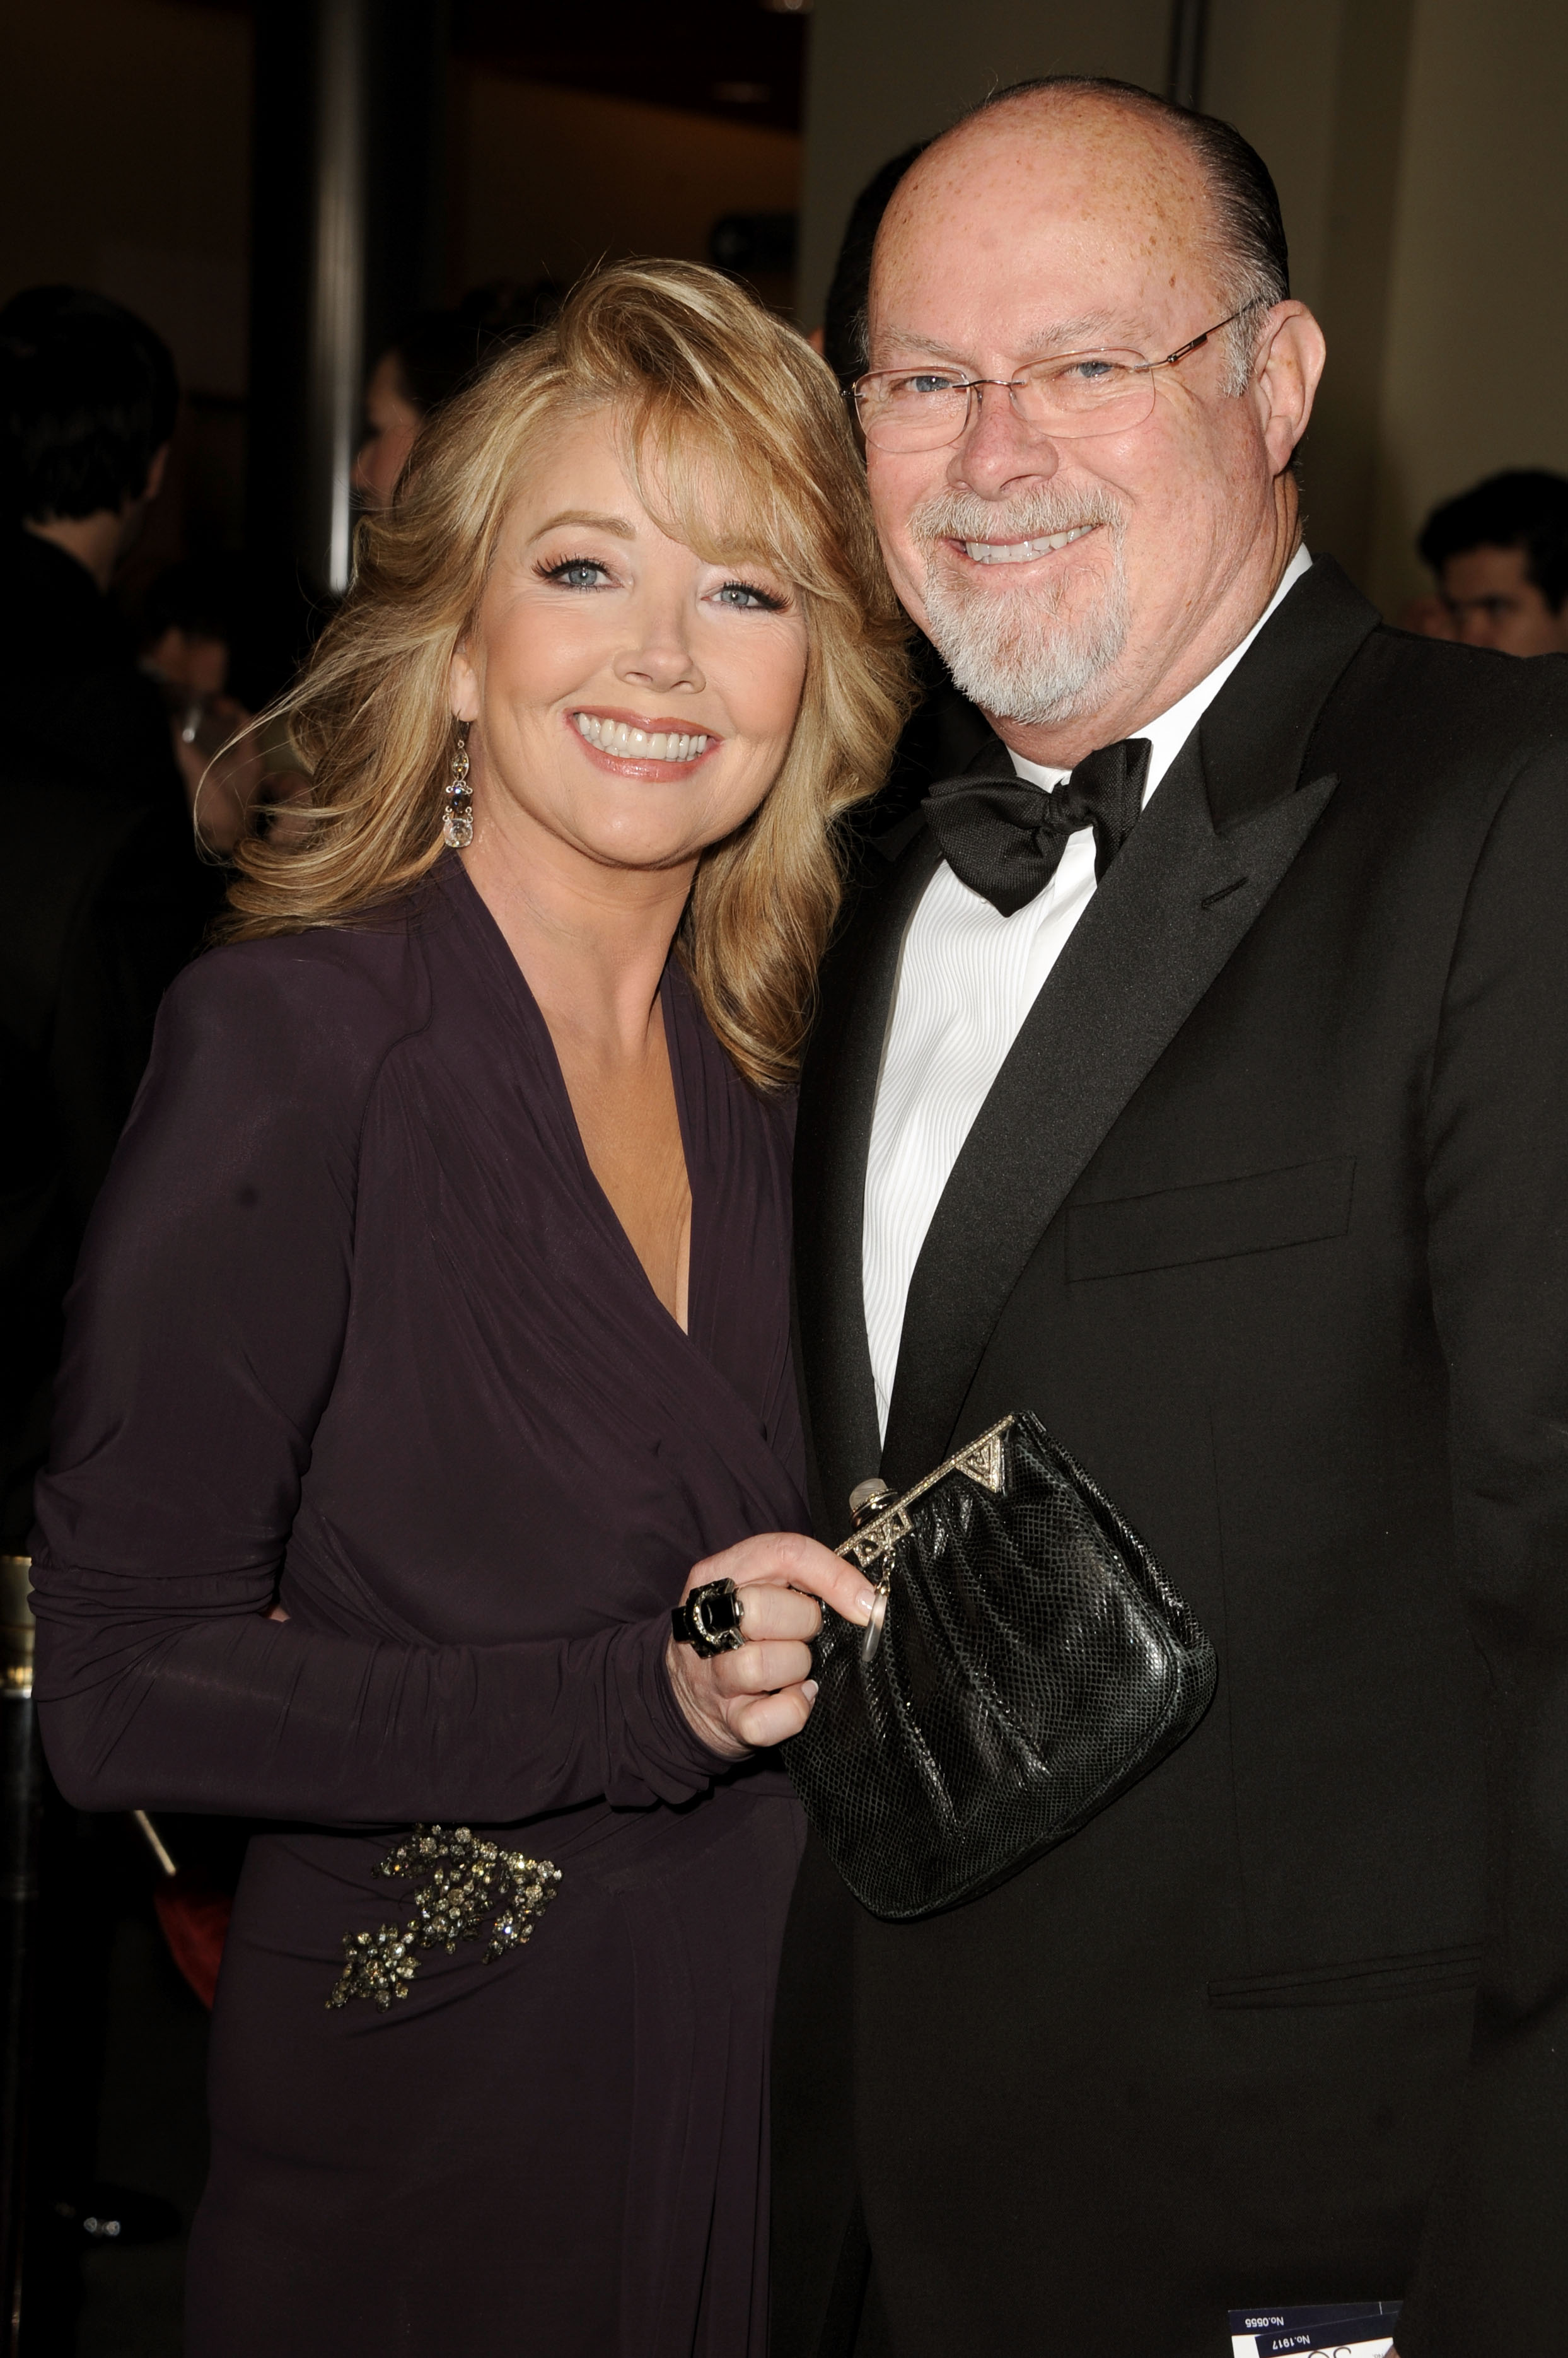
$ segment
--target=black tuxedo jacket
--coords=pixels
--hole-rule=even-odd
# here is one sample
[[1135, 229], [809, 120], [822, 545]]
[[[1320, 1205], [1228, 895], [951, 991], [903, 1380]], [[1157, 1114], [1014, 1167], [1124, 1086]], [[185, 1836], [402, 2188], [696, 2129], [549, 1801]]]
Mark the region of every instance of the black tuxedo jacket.
[[1568, 662], [1501, 659], [1390, 633], [1329, 561], [1298, 584], [1203, 718], [1074, 932], [968, 1137], [913, 1275], [885, 1449], [879, 1448], [862, 1304], [860, 1219], [874, 1091], [903, 936], [939, 855], [923, 825], [871, 882], [828, 965], [802, 1098], [796, 1168], [798, 1329], [822, 1536], [842, 1536], [850, 1486], [879, 1467], [902, 1487], [1008, 1410], [1033, 1409], [1141, 1530], [1217, 1642], [1217, 1698], [1188, 1744], [1069, 1842], [983, 1900], [914, 1926], [879, 1924], [852, 1903], [814, 1843], [804, 1865], [783, 1966], [776, 2075], [774, 2358], [890, 2349], [903, 2358], [1222, 2358], [1229, 2309], [1405, 2298], [1400, 2358], [1523, 2358], [1568, 2347]]

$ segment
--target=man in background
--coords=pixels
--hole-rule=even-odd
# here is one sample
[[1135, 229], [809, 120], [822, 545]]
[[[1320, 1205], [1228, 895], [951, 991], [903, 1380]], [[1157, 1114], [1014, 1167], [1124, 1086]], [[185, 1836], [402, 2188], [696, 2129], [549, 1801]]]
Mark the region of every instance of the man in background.
[[[199, 861], [165, 697], [139, 669], [108, 591], [160, 486], [178, 398], [173, 362], [162, 341], [132, 313], [90, 291], [44, 287], [18, 295], [0, 311], [0, 1090], [5, 1160], [0, 1196], [0, 1550], [28, 1552], [34, 1476], [47, 1451], [63, 1309], [83, 1230], [144, 1069], [162, 990], [196, 946], [221, 885], [220, 871]], [[45, 1789], [34, 2006], [27, 2049], [36, 2099], [28, 2104], [27, 2337], [38, 2350], [72, 2348], [84, 2217], [113, 2210], [129, 2241], [175, 2223], [151, 2198], [94, 2184], [118, 1829], [70, 1810]]]
[[1419, 536], [1418, 550], [1437, 579], [1438, 595], [1411, 618], [1425, 633], [1519, 656], [1568, 652], [1568, 478], [1544, 470], [1516, 470], [1497, 474], [1434, 509]]
[[55, 287], [28, 289], [0, 308], [0, 683], [7, 748], [146, 803], [165, 802], [181, 792], [165, 714], [158, 696], [136, 671], [133, 652], [108, 594], [119, 563], [134, 544], [161, 484], [179, 396], [172, 359], [161, 338], [122, 307], [86, 290]]
[[118, 305], [82, 290], [45, 287], [17, 296], [0, 311], [0, 1086], [9, 1165], [0, 1204], [0, 1540], [7, 1552], [26, 1552], [33, 1476], [45, 1447], [62, 1305], [86, 1217], [141, 1076], [161, 991], [198, 943], [213, 885], [196, 857], [164, 699], [137, 666], [107, 591], [160, 485], [178, 397], [172, 359], [158, 336]]

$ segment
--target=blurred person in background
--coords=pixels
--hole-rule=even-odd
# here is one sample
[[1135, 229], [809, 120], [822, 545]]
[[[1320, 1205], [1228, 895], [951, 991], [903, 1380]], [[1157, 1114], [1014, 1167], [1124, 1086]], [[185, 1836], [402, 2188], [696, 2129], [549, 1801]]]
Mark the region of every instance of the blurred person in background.
[[12, 757], [26, 750], [50, 772], [60, 768], [149, 804], [168, 803], [179, 795], [179, 780], [159, 698], [137, 672], [130, 643], [108, 594], [120, 561], [134, 544], [162, 481], [179, 396], [172, 358], [162, 340], [135, 315], [100, 295], [66, 287], [44, 287], [16, 296], [0, 312], [0, 689], [5, 703], [5, 738]]
[[139, 634], [141, 668], [164, 694], [174, 747], [200, 843], [208, 852], [226, 859], [250, 827], [279, 825], [279, 806], [297, 801], [306, 790], [285, 727], [254, 730], [254, 711], [231, 687], [237, 674], [243, 677], [252, 630], [252, 599], [243, 559], [213, 555], [172, 566], [154, 581], [144, 603]]
[[406, 325], [377, 360], [367, 381], [364, 401], [366, 429], [355, 463], [352, 483], [366, 509], [387, 507], [424, 418], [444, 404], [506, 346], [527, 335], [552, 316], [557, 301], [553, 285], [544, 280], [532, 290], [522, 291], [503, 281], [473, 289], [453, 308], [423, 312]]
[[409, 324], [374, 363], [366, 384], [364, 405], [366, 430], [353, 466], [353, 485], [365, 507], [373, 511], [387, 508], [425, 415], [456, 391], [474, 372], [480, 357], [473, 326], [455, 311], [426, 313]]
[[1421, 633], [1520, 656], [1568, 653], [1568, 478], [1545, 470], [1517, 470], [1498, 473], [1433, 510], [1416, 545], [1439, 583], [1436, 597], [1417, 601], [1400, 619]]
[[65, 287], [20, 294], [0, 311], [0, 480], [6, 514], [0, 538], [0, 1055], [9, 1170], [0, 1206], [0, 1314], [7, 1341], [0, 1366], [0, 1440], [5, 1550], [23, 1552], [31, 1519], [31, 1480], [45, 1444], [62, 1306], [84, 1223], [146, 1063], [159, 996], [200, 939], [211, 889], [192, 849], [187, 806], [160, 694], [141, 673], [106, 592], [160, 482], [178, 394], [168, 347], [140, 319], [102, 297]]
[[142, 607], [140, 633], [142, 666], [156, 679], [194, 699], [218, 699], [227, 697], [236, 633], [236, 588], [230, 568], [222, 561], [195, 559], [174, 565], [154, 580]]
[[[143, 1073], [161, 992], [199, 942], [210, 904], [210, 873], [199, 865], [164, 703], [142, 675], [107, 591], [160, 483], [178, 394], [169, 352], [145, 323], [101, 296], [67, 287], [37, 287], [0, 310], [0, 1087], [5, 1170], [0, 1202], [0, 1548], [27, 1552], [35, 1476], [47, 1449], [66, 1293], [89, 1213]], [[40, 2100], [28, 2119], [27, 2333], [39, 2350], [71, 2347], [83, 2219], [112, 2209], [122, 2223], [168, 2207], [93, 2184], [117, 1830], [70, 1809], [45, 1791], [30, 2060]]]

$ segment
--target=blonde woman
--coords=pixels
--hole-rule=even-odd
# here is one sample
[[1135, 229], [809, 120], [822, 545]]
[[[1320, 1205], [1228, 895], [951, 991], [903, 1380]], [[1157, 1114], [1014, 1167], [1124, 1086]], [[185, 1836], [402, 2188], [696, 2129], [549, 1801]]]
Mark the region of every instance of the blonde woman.
[[292, 730], [315, 784], [308, 840], [244, 851], [228, 938], [178, 983], [86, 1250], [35, 1559], [47, 1743], [59, 1782], [79, 1806], [207, 1809], [262, 1818], [238, 1896], [213, 2024], [211, 2178], [192, 2239], [190, 2358], [473, 2351], [762, 2358], [765, 2312], [766, 2050], [775, 1957], [801, 1833], [770, 1747], [805, 1723], [817, 1596], [864, 1618], [866, 1584], [807, 1539], [787, 1327], [789, 1083], [838, 891], [834, 821], [877, 782], [903, 708], [902, 652], [835, 386], [800, 340], [711, 273], [654, 264], [606, 271], [427, 428], [392, 509], [363, 525], [357, 581], [293, 704]]

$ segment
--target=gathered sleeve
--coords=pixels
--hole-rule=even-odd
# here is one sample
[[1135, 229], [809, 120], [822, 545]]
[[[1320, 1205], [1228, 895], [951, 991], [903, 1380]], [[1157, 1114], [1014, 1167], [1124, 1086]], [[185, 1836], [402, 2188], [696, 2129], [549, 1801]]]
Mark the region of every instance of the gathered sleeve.
[[463, 1817], [497, 1824], [599, 1798], [633, 1806], [688, 1798], [724, 1767], [685, 1722], [665, 1671], [668, 1614], [566, 1639], [485, 1645], [406, 1644], [268, 1619], [320, 1416], [332, 1391], [351, 1308], [359, 1136], [382, 1065], [427, 1019], [409, 945], [322, 934], [210, 953], [182, 977], [164, 1003], [146, 1077], [92, 1218], [70, 1303], [49, 1470], [38, 1484], [34, 1568], [39, 1720], [52, 1770], [68, 1799], [81, 1808], [160, 1807], [343, 1824]]

